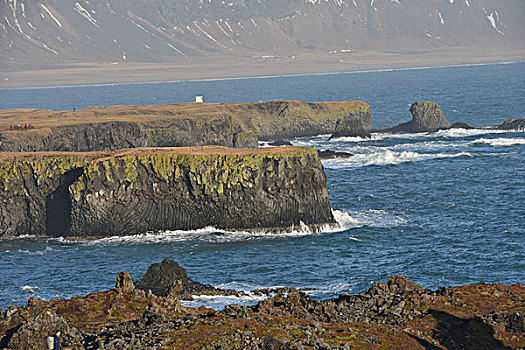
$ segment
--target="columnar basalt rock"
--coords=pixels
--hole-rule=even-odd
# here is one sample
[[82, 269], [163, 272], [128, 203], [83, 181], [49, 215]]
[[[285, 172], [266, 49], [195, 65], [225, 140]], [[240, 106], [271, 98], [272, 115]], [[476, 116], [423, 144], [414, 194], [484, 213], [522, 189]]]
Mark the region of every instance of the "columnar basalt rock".
[[208, 146], [189, 148], [166, 148], [125, 150], [111, 153], [35, 154], [5, 154], [0, 159], [0, 226], [0, 235], [9, 236], [24, 234], [85, 237], [139, 234], [149, 231], [196, 229], [211, 226], [223, 229], [242, 230], [284, 230], [303, 223], [315, 230], [324, 225], [335, 223], [329, 204], [325, 176], [322, 165], [314, 149], [299, 147], [285, 147], [277, 149], [234, 149]]

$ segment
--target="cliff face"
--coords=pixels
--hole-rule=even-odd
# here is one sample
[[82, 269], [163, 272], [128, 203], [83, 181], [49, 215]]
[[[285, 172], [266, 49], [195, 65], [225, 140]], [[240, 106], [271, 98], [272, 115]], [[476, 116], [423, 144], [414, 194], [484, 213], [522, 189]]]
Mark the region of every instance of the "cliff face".
[[276, 150], [233, 150], [219, 147], [203, 147], [187, 149], [150, 149], [130, 150], [107, 154], [91, 153], [87, 156], [76, 155], [64, 156], [41, 155], [6, 159], [0, 162], [0, 183], [2, 203], [0, 207], [0, 235], [9, 236], [24, 234], [59, 236], [103, 236], [136, 234], [150, 231], [195, 229], [210, 226], [227, 229], [256, 230], [276, 230], [285, 229], [302, 222], [315, 228], [319, 225], [334, 223], [328, 200], [325, 173], [314, 149], [289, 147]]
[[321, 134], [331, 134], [338, 131], [340, 121], [352, 117], [359, 119], [366, 130], [371, 130], [371, 114], [369, 105], [360, 101], [342, 101], [307, 103], [296, 101], [275, 101], [249, 104], [244, 104], [242, 110], [237, 119], [243, 129], [250, 128], [256, 130], [259, 140], [289, 139], [302, 136], [313, 136]]
[[24, 234], [41, 235], [53, 229], [55, 218], [60, 218], [60, 213], [56, 212], [54, 203], [67, 195], [64, 188], [74, 175], [80, 171], [86, 165], [88, 158], [81, 156], [66, 156], [58, 155], [54, 156], [26, 157], [19, 159], [6, 159], [0, 160], [0, 236], [11, 236]]
[[[306, 103], [298, 101], [272, 101], [274, 102], [214, 104], [189, 104], [146, 106], [134, 106], [92, 107], [79, 111], [58, 112], [42, 110], [10, 110], [0, 111], [0, 133], [0, 151], [107, 151], [125, 148], [146, 147], [191, 146], [213, 145], [248, 148], [257, 146], [257, 139], [263, 140], [289, 138], [322, 134], [330, 134], [336, 131], [339, 120], [350, 117], [359, 118], [366, 129], [371, 130], [370, 108], [366, 103], [357, 101]], [[9, 131], [9, 125], [22, 122], [35, 124], [35, 130]]]

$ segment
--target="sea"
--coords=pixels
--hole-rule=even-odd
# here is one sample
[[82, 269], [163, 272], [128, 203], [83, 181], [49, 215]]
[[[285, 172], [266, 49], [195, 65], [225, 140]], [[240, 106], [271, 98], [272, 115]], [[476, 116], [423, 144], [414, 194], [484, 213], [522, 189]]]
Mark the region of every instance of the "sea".
[[425, 100], [438, 102], [450, 122], [465, 122], [476, 128], [469, 130], [459, 129], [428, 133], [387, 135], [374, 133], [371, 139], [341, 138], [328, 141], [328, 134], [294, 139], [292, 144], [355, 154], [349, 159], [323, 160], [332, 210], [340, 226], [322, 233], [312, 233], [301, 225], [283, 234], [231, 232], [209, 227], [193, 231], [148, 232], [135, 236], [116, 237], [80, 242], [65, 239], [26, 236], [0, 239], [0, 307], [5, 308], [12, 304], [24, 305], [29, 297], [46, 299], [67, 298], [113, 288], [118, 271], [129, 271], [135, 281], [140, 279], [150, 264], [169, 258], [183, 266], [192, 279], [221, 288], [231, 288], [248, 292], [246, 297], [196, 297], [183, 305], [220, 308], [229, 303], [251, 304], [262, 298], [250, 292], [259, 288], [286, 286], [314, 289], [307, 292], [314, 298], [328, 298], [343, 293], [355, 294], [367, 290], [374, 281], [386, 281], [390, 275], [405, 275], [429, 289], [480, 282], [512, 284], [525, 282], [525, 131], [500, 131], [489, 128], [510, 117], [525, 118], [525, 62], [513, 63], [273, 77], [17, 89], [0, 89], [0, 109], [25, 107], [64, 110], [80, 109], [88, 106], [141, 105], [187, 102], [201, 94], [206, 102], [238, 102], [280, 100], [322, 101], [341, 100], [361, 100], [370, 103], [374, 128], [386, 128], [411, 119], [409, 108], [414, 101]]

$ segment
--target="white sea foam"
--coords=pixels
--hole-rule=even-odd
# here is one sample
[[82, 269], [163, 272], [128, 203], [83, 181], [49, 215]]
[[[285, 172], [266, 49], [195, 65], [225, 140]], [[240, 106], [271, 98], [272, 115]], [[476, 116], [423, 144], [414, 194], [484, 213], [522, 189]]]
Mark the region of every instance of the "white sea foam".
[[56, 250], [54, 248], [47, 246], [42, 250], [33, 251], [22, 249], [18, 250], [19, 253], [21, 253], [32, 256], [41, 256], [49, 253]]
[[[381, 210], [377, 210], [369, 209], [371, 210], [362, 211], [338, 210], [334, 211], [334, 216], [343, 229], [347, 230], [353, 228], [357, 228], [365, 226], [382, 227], [391, 227], [405, 224], [408, 220], [398, 215]], [[354, 237], [349, 236], [349, 239], [360, 241], [359, 239]]]
[[294, 227], [287, 231], [278, 233], [262, 231], [228, 231], [211, 227], [194, 230], [188, 230], [166, 231], [155, 233], [151, 232], [137, 235], [108, 237], [85, 242], [82, 244], [91, 245], [106, 244], [110, 245], [117, 244], [151, 244], [175, 242], [201, 241], [217, 243], [241, 241], [256, 239], [277, 239], [289, 237], [298, 237], [326, 232], [335, 232], [344, 230], [336, 225], [326, 225], [316, 232], [309, 227], [301, 222], [299, 226]]
[[[246, 283], [233, 281], [226, 283], [213, 286], [216, 288], [225, 290], [232, 289], [239, 291], [244, 291], [246, 292], [255, 290], [265, 288], [264, 286], [248, 284]], [[276, 287], [274, 288], [278, 288], [280, 287]]]
[[[232, 282], [214, 286], [220, 289], [232, 289], [244, 292], [246, 295], [236, 296], [216, 296], [202, 295], [192, 296], [192, 300], [185, 300], [181, 301], [181, 305], [187, 307], [192, 307], [196, 308], [202, 306], [219, 310], [223, 309], [227, 305], [233, 304], [246, 305], [253, 305], [273, 295], [270, 291], [270, 295], [252, 293], [257, 289], [264, 289], [274, 290], [285, 287], [281, 285], [277, 285], [269, 287], [261, 286], [255, 286], [239, 282]], [[328, 295], [337, 295], [343, 293], [348, 293], [352, 291], [355, 283], [344, 281], [318, 286], [305, 286], [305, 293], [311, 296], [322, 297]]]
[[26, 293], [36, 293], [34, 292], [40, 291], [40, 287], [36, 286], [32, 286], [26, 285], [19, 288]]
[[[340, 281], [342, 282], [332, 283], [325, 286], [319, 286], [313, 287], [313, 290], [307, 290], [305, 294], [318, 296], [330, 294], [331, 295], [337, 295], [343, 293], [347, 293], [351, 291], [355, 285], [355, 283]], [[306, 287], [311, 289], [311, 286]]]
[[[257, 239], [278, 239], [330, 233], [335, 233], [345, 231], [352, 228], [357, 228], [369, 225], [382, 225], [382, 219], [378, 219], [387, 213], [376, 211], [368, 211], [365, 213], [353, 212], [338, 210], [331, 210], [337, 223], [336, 225], [326, 225], [318, 230], [314, 231], [306, 225], [301, 223], [299, 226], [293, 228], [288, 231], [276, 233], [272, 232], [266, 232], [228, 231], [211, 227], [207, 227], [195, 230], [188, 230], [166, 231], [155, 233], [150, 232], [138, 235], [120, 236], [116, 236], [87, 241], [81, 243], [87, 245], [113, 245], [136, 244], [152, 244], [176, 242], [201, 241], [215, 243], [222, 243], [242, 241]], [[75, 241], [68, 241], [67, 239], [61, 238], [62, 243], [78, 243]], [[358, 238], [349, 236], [349, 239], [356, 240], [360, 240]]]
[[483, 138], [472, 141], [472, 144], [484, 144], [489, 145], [495, 147], [501, 147], [508, 146], [521, 145], [525, 144], [525, 138], [500, 138], [490, 139]]
[[212, 296], [204, 295], [192, 296], [193, 300], [185, 300], [181, 301], [181, 306], [192, 307], [196, 308], [203, 305], [207, 307], [212, 308], [216, 310], [221, 310], [227, 305], [233, 304], [246, 305], [253, 305], [267, 298], [267, 295], [254, 294], [246, 291], [246, 295], [240, 296]]
[[352, 167], [361, 167], [375, 165], [392, 165], [401, 163], [422, 161], [432, 159], [464, 157], [472, 157], [473, 155], [468, 152], [463, 152], [450, 154], [442, 153], [429, 153], [427, 154], [408, 151], [396, 152], [390, 150], [386, 150], [381, 152], [376, 152], [369, 154], [357, 154], [349, 158], [324, 160], [323, 165], [327, 168], [336, 169]]
[[429, 138], [440, 138], [444, 137], [453, 138], [470, 137], [478, 135], [496, 134], [500, 134], [504, 133], [513, 132], [508, 130], [501, 130], [490, 128], [481, 128], [467, 129], [456, 128], [452, 129], [442, 130], [436, 132], [430, 133], [397, 133], [393, 134], [381, 133], [372, 133], [372, 139], [382, 140], [383, 139], [406, 139]]

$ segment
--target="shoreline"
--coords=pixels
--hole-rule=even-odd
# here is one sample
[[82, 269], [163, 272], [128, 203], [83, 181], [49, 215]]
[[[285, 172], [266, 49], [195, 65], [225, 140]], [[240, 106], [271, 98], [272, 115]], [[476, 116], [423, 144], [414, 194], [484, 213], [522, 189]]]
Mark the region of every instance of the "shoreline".
[[[334, 297], [317, 299], [308, 295], [307, 290], [290, 287], [264, 288], [251, 291], [250, 303], [235, 303], [235, 299], [249, 296], [245, 292], [232, 289], [218, 289], [211, 285], [192, 280], [185, 269], [172, 260], [165, 258], [162, 262], [151, 264], [141, 279], [134, 281], [129, 272], [123, 271], [117, 274], [115, 288], [82, 296], [49, 300], [30, 298], [25, 306], [10, 305], [6, 310], [0, 309], [0, 347], [8, 349], [31, 348], [42, 348], [48, 335], [60, 328], [64, 335], [61, 339], [65, 349], [118, 348], [126, 347], [155, 349], [162, 347], [177, 349], [301, 349], [305, 348], [324, 349], [374, 348], [415, 349], [433, 343], [435, 348], [522, 348], [525, 343], [523, 306], [520, 302], [525, 294], [523, 283], [504, 285], [500, 283], [488, 284], [482, 282], [430, 290], [403, 275], [391, 275], [386, 282], [374, 282], [367, 290], [357, 294], [340, 294]], [[183, 305], [199, 296], [214, 298], [225, 298], [223, 307], [211, 308], [198, 301], [193, 307]]]
[[37, 66], [26, 65], [6, 64], [0, 71], [0, 90], [103, 86], [184, 82], [198, 82], [272, 78], [317, 75], [351, 74], [390, 71], [397, 71], [496, 64], [509, 64], [525, 62], [525, 53], [520, 48], [503, 52], [482, 52], [448, 48], [443, 50], [432, 50], [415, 53], [365, 51], [346, 54], [308, 54], [291, 59], [262, 60], [251, 57], [222, 57], [215, 60], [213, 58], [196, 60], [194, 64], [126, 62], [122, 62], [118, 65], [102, 62], [85, 62]]
[[315, 76], [343, 75], [350, 74], [378, 73], [385, 72], [406, 71], [432, 69], [449, 68], [470, 67], [496, 65], [504, 65], [524, 63], [525, 59], [521, 60], [495, 62], [473, 63], [427, 66], [421, 66], [394, 68], [387, 68], [369, 69], [350, 71], [336, 71], [312, 73], [300, 73], [276, 75], [263, 75], [215, 78], [202, 78], [190, 79], [166, 80], [135, 82], [123, 82], [83, 84], [75, 85], [36, 86], [32, 87], [14, 87], [0, 88], [0, 90], [21, 90], [44, 89], [72, 88], [89, 87], [119, 86], [124, 85], [153, 84], [173, 83], [196, 82], [213, 82], [238, 80], [261, 79], [286, 78], [292, 77]]

